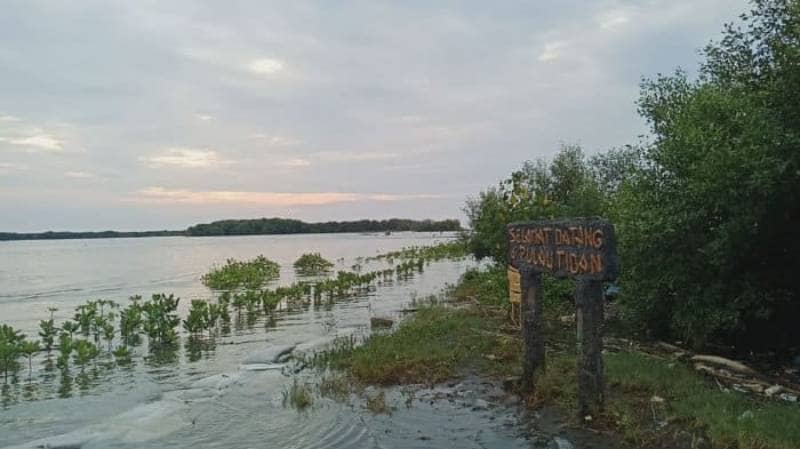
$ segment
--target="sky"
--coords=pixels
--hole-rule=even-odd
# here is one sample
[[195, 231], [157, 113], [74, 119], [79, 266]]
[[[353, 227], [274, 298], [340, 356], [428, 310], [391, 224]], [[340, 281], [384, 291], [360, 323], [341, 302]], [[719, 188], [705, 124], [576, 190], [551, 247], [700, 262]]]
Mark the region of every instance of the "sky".
[[635, 111], [640, 79], [682, 68], [693, 74], [701, 58], [698, 50], [721, 34], [722, 27], [747, 9], [747, 2], [730, 0], [548, 1], [223, 1], [68, 1], [4, 0], [0, 17], [0, 231], [182, 229], [192, 224], [220, 219], [277, 216], [316, 221], [374, 218], [463, 218], [464, 200], [506, 177], [526, 160], [552, 157], [563, 143], [582, 145], [587, 155], [646, 139], [647, 126]]

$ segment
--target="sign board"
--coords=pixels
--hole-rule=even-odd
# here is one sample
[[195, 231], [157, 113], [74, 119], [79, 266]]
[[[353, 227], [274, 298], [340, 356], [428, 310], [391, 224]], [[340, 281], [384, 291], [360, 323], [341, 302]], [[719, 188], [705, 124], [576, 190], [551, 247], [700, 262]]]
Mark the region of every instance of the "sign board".
[[509, 285], [509, 299], [512, 304], [521, 304], [521, 277], [520, 273], [515, 267], [509, 266], [507, 270], [507, 273]]
[[514, 267], [521, 270], [529, 270], [540, 273], [549, 273], [557, 277], [568, 277], [584, 280], [606, 281], [616, 279], [619, 271], [616, 251], [614, 227], [606, 221], [598, 219], [571, 219], [562, 220], [537, 221], [511, 224], [507, 226], [511, 262]]

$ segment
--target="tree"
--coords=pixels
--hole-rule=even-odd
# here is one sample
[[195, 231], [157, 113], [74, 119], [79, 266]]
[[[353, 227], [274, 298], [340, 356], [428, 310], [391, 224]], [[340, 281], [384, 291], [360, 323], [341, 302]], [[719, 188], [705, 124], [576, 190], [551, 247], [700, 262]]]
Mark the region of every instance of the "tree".
[[508, 247], [505, 231], [506, 225], [516, 221], [585, 216], [598, 216], [604, 213], [604, 200], [580, 147], [572, 145], [564, 145], [550, 163], [540, 159], [525, 162], [520, 170], [513, 172], [509, 178], [479, 194], [478, 198], [469, 199], [464, 210], [469, 220], [471, 231], [467, 238], [468, 248], [478, 258], [490, 257], [499, 264], [508, 264]]
[[627, 302], [636, 317], [656, 335], [679, 337], [699, 346], [714, 338], [747, 346], [786, 346], [800, 339], [796, 318], [800, 312], [793, 275], [800, 267], [800, 227], [800, 124], [800, 13], [800, 3], [788, 0], [756, 0], [752, 11], [742, 16], [743, 26], [727, 25], [722, 41], [707, 46], [699, 80], [693, 81], [682, 71], [644, 81], [638, 107], [652, 128], [653, 140], [643, 151], [643, 165], [621, 191], [617, 200]]

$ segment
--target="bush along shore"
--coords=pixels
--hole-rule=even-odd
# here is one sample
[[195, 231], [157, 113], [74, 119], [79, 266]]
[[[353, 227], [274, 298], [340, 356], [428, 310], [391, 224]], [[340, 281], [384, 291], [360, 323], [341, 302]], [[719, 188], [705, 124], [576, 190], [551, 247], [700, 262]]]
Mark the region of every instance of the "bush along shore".
[[349, 339], [340, 340], [329, 350], [316, 356], [315, 365], [339, 372], [336, 383], [341, 391], [343, 382], [356, 386], [431, 385], [476, 374], [503, 383], [511, 394], [519, 394], [526, 405], [534, 409], [555, 407], [563, 412], [563, 419], [572, 424], [615, 435], [623, 447], [678, 449], [702, 448], [787, 449], [800, 447], [800, 405], [792, 401], [791, 386], [774, 387], [771, 395], [757, 394], [743, 386], [748, 383], [765, 385], [765, 378], [730, 360], [719, 357], [697, 355], [671, 344], [637, 341], [614, 316], [615, 304], [609, 304], [605, 355], [606, 405], [603, 412], [580, 421], [574, 414], [576, 399], [576, 344], [571, 283], [545, 278], [544, 312], [548, 357], [547, 369], [537, 378], [534, 392], [524, 394], [516, 390], [516, 380], [521, 372], [521, 331], [511, 320], [505, 269], [491, 268], [468, 271], [443, 304], [422, 306], [391, 333], [378, 332], [360, 342]]

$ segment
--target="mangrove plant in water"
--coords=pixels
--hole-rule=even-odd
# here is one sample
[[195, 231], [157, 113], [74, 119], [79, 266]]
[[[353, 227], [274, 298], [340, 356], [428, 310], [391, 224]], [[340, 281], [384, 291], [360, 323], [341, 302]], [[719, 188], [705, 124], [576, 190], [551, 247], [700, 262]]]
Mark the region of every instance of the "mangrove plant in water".
[[261, 255], [252, 260], [246, 261], [238, 261], [234, 259], [228, 259], [225, 265], [215, 268], [211, 271], [202, 277], [203, 283], [210, 288], [217, 290], [233, 290], [241, 287], [252, 288], [258, 288], [267, 282], [278, 278], [280, 271], [280, 265], [277, 263], [268, 259], [265, 256]]
[[334, 267], [333, 263], [321, 256], [321, 253], [307, 253], [300, 256], [294, 263], [294, 267], [297, 273], [311, 275], [329, 272]]

